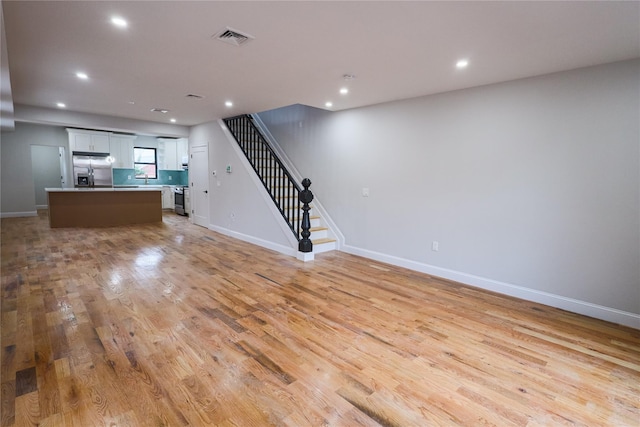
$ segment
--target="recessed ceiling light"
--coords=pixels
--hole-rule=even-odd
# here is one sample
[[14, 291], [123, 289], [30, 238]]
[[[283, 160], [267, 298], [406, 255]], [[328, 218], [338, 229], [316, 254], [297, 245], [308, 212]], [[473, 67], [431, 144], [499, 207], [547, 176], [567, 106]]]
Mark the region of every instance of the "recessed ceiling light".
[[126, 28], [128, 25], [127, 21], [121, 17], [115, 16], [111, 18], [111, 23], [116, 26], [120, 28]]
[[171, 118], [170, 121], [172, 123], [176, 123], [176, 119], [175, 118]]
[[76, 75], [79, 79], [86, 80], [88, 79], [88, 75], [84, 72], [77, 72]]
[[59, 102], [56, 104], [58, 108], [66, 108], [66, 104], [61, 102]]
[[456, 66], [458, 69], [462, 69], [467, 67], [469, 65], [469, 61], [466, 59], [462, 59], [458, 61], [457, 60]]
[[326, 102], [325, 105], [327, 108], [331, 108], [333, 106], [332, 102]]
[[128, 104], [133, 105], [135, 105], [135, 101], [128, 101]]
[[226, 107], [232, 107], [233, 105], [234, 104], [230, 101], [226, 101], [225, 104]]
[[340, 89], [340, 94], [345, 95], [346, 93], [347, 95], [349, 91], [348, 88], [344, 87]]

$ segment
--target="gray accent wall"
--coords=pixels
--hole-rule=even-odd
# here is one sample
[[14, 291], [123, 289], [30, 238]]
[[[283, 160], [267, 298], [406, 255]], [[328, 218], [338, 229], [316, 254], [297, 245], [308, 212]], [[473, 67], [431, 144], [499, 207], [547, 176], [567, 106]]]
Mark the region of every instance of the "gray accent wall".
[[31, 145], [62, 147], [68, 147], [68, 134], [64, 128], [46, 125], [39, 125], [21, 122], [15, 122], [15, 131], [1, 131], [0, 138], [0, 211], [3, 216], [22, 215], [36, 212], [36, 199], [34, 177], [32, 170]]
[[[36, 213], [36, 205], [41, 206], [41, 203], [36, 203], [34, 176], [32, 172], [32, 145], [44, 146], [63, 147], [68, 150], [69, 144], [68, 134], [66, 128], [58, 125], [40, 124], [16, 121], [14, 130], [3, 130], [0, 134], [0, 215], [5, 216], [22, 216]], [[158, 148], [157, 136], [138, 135], [135, 145], [140, 146]], [[73, 186], [72, 168], [68, 167], [67, 175], [67, 183]]]
[[[297, 105], [258, 114], [300, 173], [313, 181], [312, 189], [345, 236], [345, 249], [354, 253], [380, 255], [380, 259], [400, 260], [468, 278], [468, 282], [483, 281], [510, 287], [515, 295], [546, 295], [640, 315], [640, 60], [634, 60], [338, 112], [330, 112]], [[439, 251], [432, 250], [433, 241], [438, 241]], [[350, 90], [357, 92], [357, 79]], [[363, 189], [368, 189], [369, 197], [363, 197]]]

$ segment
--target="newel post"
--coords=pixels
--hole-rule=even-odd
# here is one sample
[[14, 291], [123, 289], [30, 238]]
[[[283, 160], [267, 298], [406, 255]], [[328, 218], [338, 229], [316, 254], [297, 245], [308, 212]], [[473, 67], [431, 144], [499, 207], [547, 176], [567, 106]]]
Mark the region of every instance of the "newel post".
[[304, 189], [300, 192], [299, 199], [303, 204], [302, 208], [303, 212], [301, 228], [302, 228], [301, 235], [302, 239], [299, 242], [299, 251], [305, 253], [312, 252], [313, 245], [311, 240], [309, 239], [310, 233], [309, 229], [311, 229], [309, 213], [310, 208], [309, 205], [313, 199], [313, 195], [309, 188], [311, 184], [310, 179], [306, 178], [302, 182]]

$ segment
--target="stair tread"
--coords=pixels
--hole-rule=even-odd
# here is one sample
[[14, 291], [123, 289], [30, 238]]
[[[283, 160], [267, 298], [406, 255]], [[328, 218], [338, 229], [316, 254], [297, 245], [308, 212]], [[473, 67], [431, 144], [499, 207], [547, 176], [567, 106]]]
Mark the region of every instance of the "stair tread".
[[310, 233], [311, 232], [318, 231], [328, 230], [328, 228], [326, 227], [319, 226], [317, 227], [313, 227], [309, 228]]
[[336, 239], [330, 238], [322, 238], [318, 239], [312, 240], [313, 245], [318, 244], [329, 243], [336, 242]]

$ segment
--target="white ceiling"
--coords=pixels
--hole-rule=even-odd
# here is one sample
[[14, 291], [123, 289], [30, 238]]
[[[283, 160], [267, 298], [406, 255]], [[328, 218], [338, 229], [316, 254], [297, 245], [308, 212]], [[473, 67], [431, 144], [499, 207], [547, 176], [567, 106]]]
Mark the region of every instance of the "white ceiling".
[[[286, 2], [204, 1], [2, 1], [14, 103], [53, 108], [57, 102], [66, 102], [68, 110], [163, 122], [174, 116], [180, 125], [192, 125], [238, 114], [258, 112], [297, 103], [323, 108], [326, 101], [333, 101], [333, 111], [640, 57], [640, 2], [508, 2], [290, 1]], [[239, 48], [211, 38], [227, 26], [252, 35], [254, 39]], [[123, 16], [130, 24], [124, 31], [110, 24], [112, 15]], [[459, 58], [468, 58], [471, 64], [463, 71], [454, 67]], [[91, 77], [83, 82], [74, 76], [81, 69]], [[149, 112], [155, 107], [171, 110], [166, 114]], [[186, 98], [187, 93], [206, 97], [200, 101]], [[355, 80], [344, 81], [343, 74], [355, 74]], [[338, 92], [344, 85], [351, 90], [347, 96]], [[225, 100], [233, 100], [233, 108], [224, 107]]]

